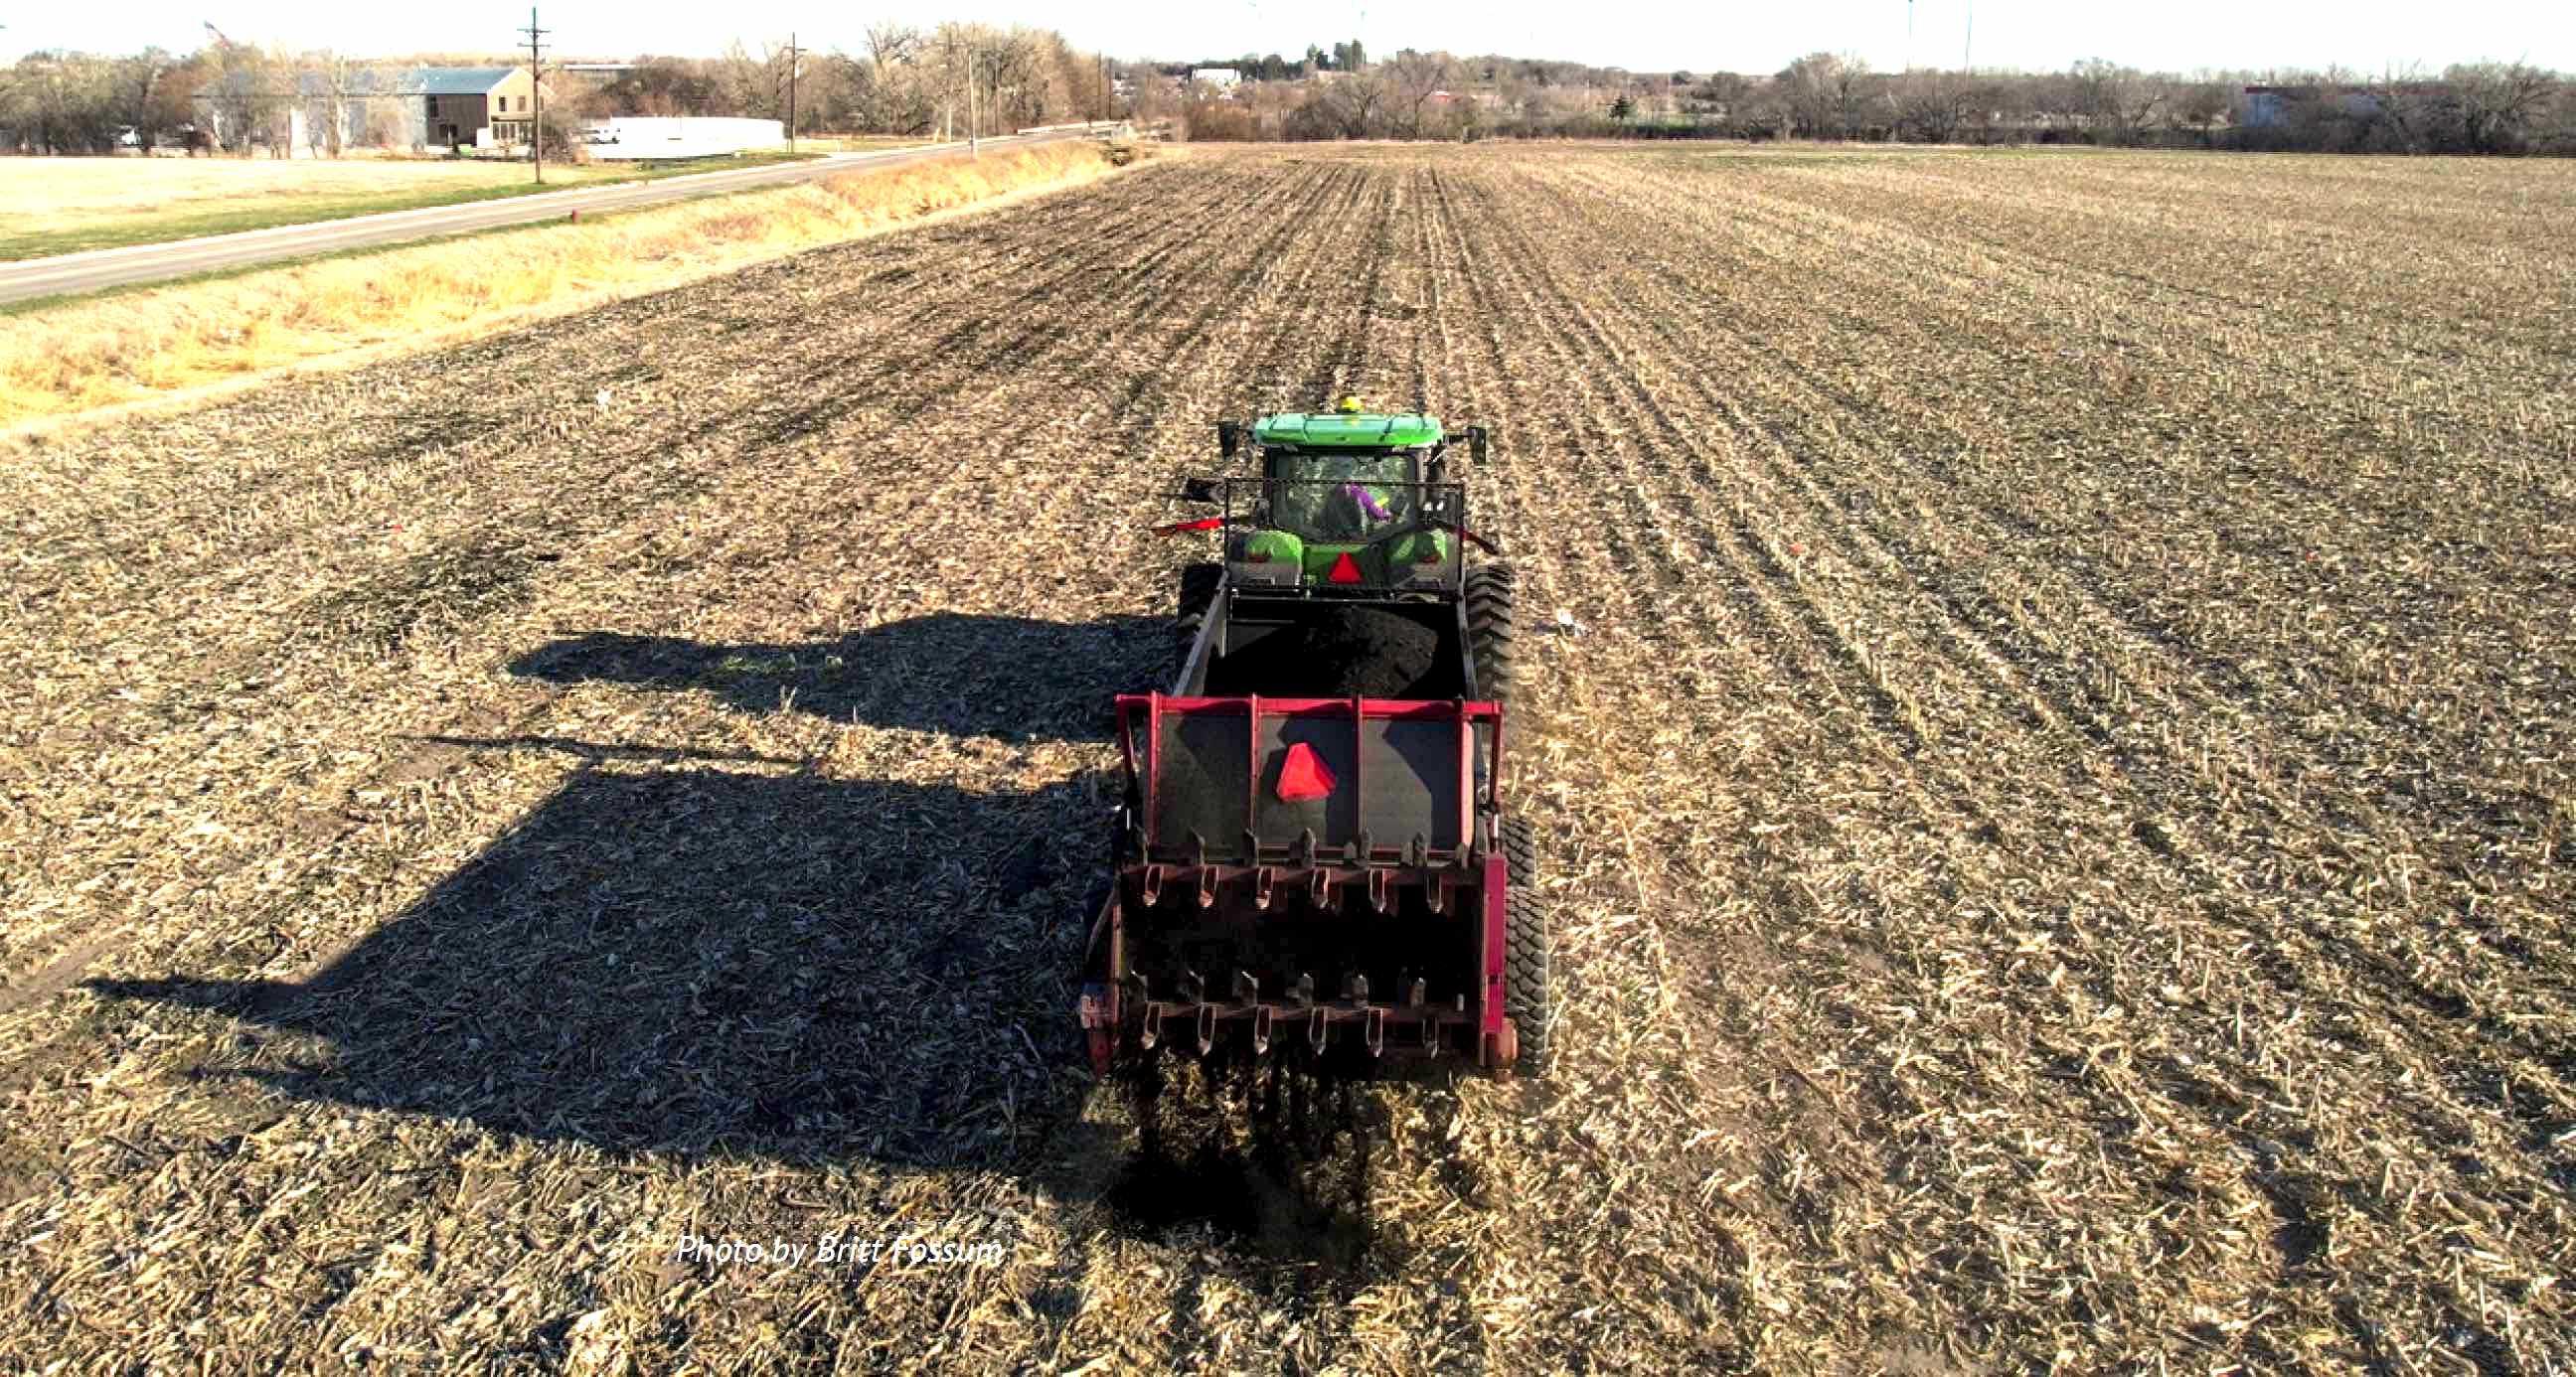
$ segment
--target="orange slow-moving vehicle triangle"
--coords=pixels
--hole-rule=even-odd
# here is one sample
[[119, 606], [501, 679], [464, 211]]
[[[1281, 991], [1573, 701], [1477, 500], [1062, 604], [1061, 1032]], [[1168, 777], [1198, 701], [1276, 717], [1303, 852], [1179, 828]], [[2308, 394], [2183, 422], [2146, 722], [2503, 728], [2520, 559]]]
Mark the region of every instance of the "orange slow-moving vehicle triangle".
[[1335, 783], [1334, 776], [1321, 758], [1307, 743], [1291, 744], [1282, 763], [1276, 790], [1278, 798], [1284, 802], [1297, 802], [1323, 798], [1330, 793]]
[[1341, 553], [1328, 573], [1328, 581], [1337, 584], [1356, 584], [1363, 581], [1363, 574], [1350, 553], [1346, 551]]

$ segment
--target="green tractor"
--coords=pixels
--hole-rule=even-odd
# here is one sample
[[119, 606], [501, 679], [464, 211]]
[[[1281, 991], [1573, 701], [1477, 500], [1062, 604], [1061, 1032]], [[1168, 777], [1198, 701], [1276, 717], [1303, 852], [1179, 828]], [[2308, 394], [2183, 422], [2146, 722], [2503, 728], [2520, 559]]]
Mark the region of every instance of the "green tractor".
[[[1286, 413], [1219, 425], [1220, 450], [1231, 460], [1250, 448], [1255, 475], [1191, 481], [1181, 497], [1222, 507], [1220, 515], [1156, 529], [1221, 533], [1223, 558], [1183, 569], [1177, 611], [1177, 664], [1168, 691], [1119, 696], [1116, 704], [1126, 792], [1111, 831], [1114, 880], [1093, 919], [1077, 1013], [1098, 1071], [1161, 1053], [1287, 1055], [1358, 1070], [1430, 1060], [1534, 1075], [1546, 1066], [1550, 1033], [1548, 924], [1535, 882], [1535, 834], [1503, 801], [1503, 734], [1514, 660], [1513, 575], [1501, 562], [1466, 563], [1465, 546], [1494, 553], [1466, 524], [1464, 485], [1448, 478], [1449, 434], [1426, 414], [1367, 414], [1348, 398], [1331, 414]], [[1482, 429], [1462, 432], [1471, 456], [1486, 457]]]
[[[1465, 547], [1497, 553], [1465, 523], [1465, 486], [1449, 478], [1452, 438], [1437, 418], [1417, 413], [1368, 413], [1347, 397], [1332, 413], [1282, 413], [1217, 424], [1220, 454], [1232, 461], [1250, 450], [1258, 476], [1189, 480], [1183, 498], [1222, 505], [1224, 515], [1157, 528], [1160, 532], [1223, 531], [1223, 559], [1184, 566], [1176, 602], [1174, 694], [1304, 694], [1310, 684], [1363, 682], [1385, 690], [1404, 677], [1411, 696], [1507, 702], [1512, 669], [1514, 580], [1510, 565], [1494, 560], [1467, 563]], [[1468, 427], [1456, 436], [1480, 464], [1490, 449], [1484, 428]], [[1387, 635], [1391, 616], [1428, 629], [1430, 640]], [[1434, 663], [1408, 675], [1427, 647]], [[1353, 658], [1398, 661], [1362, 665]]]

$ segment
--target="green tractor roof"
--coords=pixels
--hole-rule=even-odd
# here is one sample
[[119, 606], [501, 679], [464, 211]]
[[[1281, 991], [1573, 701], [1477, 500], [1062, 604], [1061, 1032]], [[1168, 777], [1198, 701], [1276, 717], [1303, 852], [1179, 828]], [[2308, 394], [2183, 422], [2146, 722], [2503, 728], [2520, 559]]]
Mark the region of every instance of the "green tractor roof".
[[1371, 448], [1414, 447], [1438, 443], [1444, 436], [1439, 419], [1420, 414], [1346, 413], [1283, 413], [1259, 417], [1254, 424], [1254, 438], [1262, 445]]

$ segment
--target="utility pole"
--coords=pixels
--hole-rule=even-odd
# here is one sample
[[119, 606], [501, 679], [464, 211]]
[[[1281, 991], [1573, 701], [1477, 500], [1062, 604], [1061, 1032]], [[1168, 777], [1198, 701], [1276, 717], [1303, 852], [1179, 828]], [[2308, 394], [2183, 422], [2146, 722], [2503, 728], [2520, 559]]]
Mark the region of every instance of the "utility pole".
[[542, 130], [543, 108], [542, 96], [541, 39], [548, 31], [539, 28], [537, 9], [532, 3], [530, 14], [530, 23], [524, 31], [528, 41], [533, 109], [530, 133], [535, 183], [543, 185], [543, 141]]
[[967, 54], [967, 66], [966, 71], [969, 112], [969, 138], [971, 158], [980, 159], [980, 151], [977, 139], [979, 129], [976, 113], [976, 94], [975, 49], [970, 45]]
[[1972, 56], [1973, 34], [1973, 0], [1969, 0], [1966, 12], [1966, 29], [1963, 44], [1963, 74], [1973, 74]]
[[789, 62], [787, 116], [787, 135], [788, 151], [792, 155], [796, 150], [797, 114], [797, 86], [801, 54], [795, 32], [791, 31], [790, 41], [786, 49]]

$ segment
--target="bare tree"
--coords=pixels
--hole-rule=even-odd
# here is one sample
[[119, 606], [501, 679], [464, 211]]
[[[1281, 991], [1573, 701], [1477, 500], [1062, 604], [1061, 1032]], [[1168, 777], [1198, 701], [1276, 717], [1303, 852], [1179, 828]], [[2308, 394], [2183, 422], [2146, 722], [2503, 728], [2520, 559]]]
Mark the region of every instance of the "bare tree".
[[2557, 81], [2551, 73], [2520, 63], [2483, 62], [2452, 65], [2443, 76], [2456, 102], [2462, 133], [2469, 152], [2488, 153], [2517, 151], [2524, 145], [2535, 117], [2547, 106]]
[[2178, 126], [2192, 130], [2204, 145], [2212, 141], [2214, 128], [2229, 115], [2233, 107], [2234, 95], [2231, 84], [2213, 78], [2204, 72], [2174, 88], [2169, 107], [2170, 117]]
[[865, 105], [865, 118], [868, 128], [891, 132], [918, 133], [929, 126], [932, 106], [917, 66], [923, 41], [917, 28], [895, 23], [876, 23], [866, 29], [866, 64], [870, 79]]
[[365, 112], [352, 106], [365, 104], [363, 97], [370, 84], [364, 65], [329, 48], [304, 54], [286, 79], [292, 83], [292, 100], [304, 112], [306, 142], [312, 150], [332, 158], [340, 157], [346, 148], [366, 138]]
[[1774, 78], [1794, 131], [1800, 137], [1817, 138], [1840, 137], [1846, 130], [1846, 98], [1853, 82], [1844, 57], [1821, 50], [1795, 60]]
[[731, 43], [715, 62], [712, 76], [723, 104], [722, 114], [749, 117], [773, 117], [777, 114], [771, 55], [765, 51], [760, 57], [753, 57], [739, 40]]
[[1897, 129], [1902, 138], [1942, 143], [1951, 142], [1967, 119], [1967, 83], [1956, 75], [1931, 69], [1917, 69], [1898, 77], [1891, 92]]
[[1328, 88], [1325, 102], [1329, 116], [1340, 137], [1354, 139], [1366, 138], [1378, 133], [1388, 94], [1386, 78], [1381, 69], [1363, 69], [1349, 72]]
[[1445, 52], [1425, 53], [1407, 48], [1383, 65], [1388, 87], [1387, 104], [1392, 131], [1399, 138], [1416, 139], [1423, 137], [1426, 109], [1436, 93], [1452, 82], [1455, 63]]

